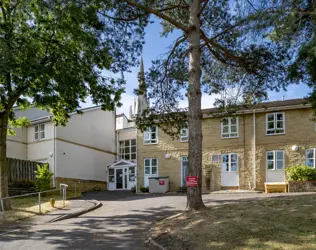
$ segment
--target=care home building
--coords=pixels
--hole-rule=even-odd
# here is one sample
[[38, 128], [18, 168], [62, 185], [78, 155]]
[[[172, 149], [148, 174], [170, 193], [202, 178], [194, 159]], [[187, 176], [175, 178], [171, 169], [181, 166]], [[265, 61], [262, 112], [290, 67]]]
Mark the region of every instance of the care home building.
[[7, 157], [26, 160], [49, 163], [50, 171], [54, 173], [53, 181], [55, 185], [62, 182], [65, 183], [81, 182], [80, 186], [81, 190], [90, 189], [97, 186], [104, 189], [106, 188], [106, 173], [105, 166], [113, 162], [116, 157], [115, 112], [102, 111], [100, 107], [92, 107], [90, 108], [82, 109], [83, 114], [72, 113], [66, 127], [54, 126], [52, 120], [52, 116], [49, 112], [34, 108], [24, 111], [17, 109], [15, 111], [17, 117], [27, 117], [30, 122], [28, 126], [20, 128], [15, 128], [16, 136], [10, 136], [7, 140]]
[[[289, 166], [308, 165], [315, 168], [316, 133], [312, 107], [303, 99], [288, 100], [262, 103], [241, 108], [233, 114], [228, 115], [222, 114], [218, 115], [218, 109], [211, 109], [203, 110], [202, 128], [203, 138], [203, 191], [211, 191], [225, 189], [249, 189], [264, 190], [264, 182], [285, 182], [285, 168]], [[183, 129], [179, 140], [173, 140], [155, 125], [143, 133], [137, 132], [137, 188], [148, 186], [148, 178], [158, 176], [169, 176], [170, 190], [175, 191], [186, 185], [185, 178], [187, 174], [188, 158], [188, 129]]]

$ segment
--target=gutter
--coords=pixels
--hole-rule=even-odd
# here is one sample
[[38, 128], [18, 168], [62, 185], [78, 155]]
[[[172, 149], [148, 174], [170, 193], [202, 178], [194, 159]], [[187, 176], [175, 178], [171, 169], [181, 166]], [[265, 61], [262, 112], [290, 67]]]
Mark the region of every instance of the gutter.
[[256, 112], [257, 111], [253, 110], [253, 188], [255, 191], [256, 187]]

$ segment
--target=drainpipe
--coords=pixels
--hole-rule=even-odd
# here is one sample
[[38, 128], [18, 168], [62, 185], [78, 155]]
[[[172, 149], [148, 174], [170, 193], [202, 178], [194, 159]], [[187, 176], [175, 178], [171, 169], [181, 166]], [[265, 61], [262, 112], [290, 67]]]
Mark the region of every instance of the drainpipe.
[[256, 189], [256, 119], [255, 110], [253, 110], [253, 179], [254, 181], [253, 185], [253, 189]]
[[54, 171], [53, 186], [56, 187], [56, 138], [55, 140], [56, 136], [56, 127], [53, 121], [53, 163]]

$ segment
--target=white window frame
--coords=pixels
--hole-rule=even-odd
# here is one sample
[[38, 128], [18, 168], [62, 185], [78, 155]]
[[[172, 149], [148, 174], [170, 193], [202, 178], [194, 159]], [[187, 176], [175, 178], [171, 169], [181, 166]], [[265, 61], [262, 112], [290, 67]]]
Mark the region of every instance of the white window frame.
[[[277, 112], [273, 113], [270, 113], [266, 114], [266, 135], [279, 135], [285, 134], [285, 113], [283, 112]], [[274, 128], [270, 129], [268, 129], [268, 116], [270, 115], [274, 115], [274, 121], [273, 119], [274, 124]], [[282, 120], [277, 120], [277, 116], [278, 114], [282, 114], [283, 118], [283, 127], [282, 129], [278, 128], [280, 129], [277, 128], [277, 122]], [[278, 133], [275, 131], [280, 130], [281, 130], [283, 129], [283, 132], [282, 133]], [[268, 131], [271, 131], [274, 132], [269, 134]]]
[[[42, 124], [36, 124], [34, 127], [34, 140], [37, 141], [45, 139], [46, 135], [45, 129], [45, 126], [46, 128], [45, 123], [40, 123]], [[44, 133], [44, 135], [42, 138], [42, 133]], [[42, 129], [41, 130], [42, 125], [44, 128]], [[36, 130], [37, 127], [37, 132]], [[37, 134], [37, 139], [36, 137]]]
[[[266, 170], [269, 171], [283, 171], [285, 168], [285, 152], [282, 150], [275, 150], [273, 151], [267, 151], [266, 154]], [[282, 169], [278, 169], [277, 166], [277, 162], [281, 160], [277, 159], [277, 158], [278, 157], [276, 157], [278, 152], [281, 152], [283, 155], [283, 160], [282, 158], [283, 164]], [[273, 153], [273, 160], [268, 160], [268, 153]], [[269, 162], [273, 162], [273, 169], [269, 169], [268, 166], [268, 164]]]
[[[238, 117], [225, 117], [227, 118], [223, 118], [221, 122], [221, 137], [222, 139], [237, 138], [239, 137], [239, 124]], [[236, 119], [236, 132], [231, 132], [232, 124], [232, 120], [235, 119]], [[224, 127], [228, 127], [228, 132], [226, 133], [224, 133]], [[227, 120], [228, 124], [229, 125], [224, 125], [224, 120]], [[228, 135], [229, 136], [224, 136], [224, 135]], [[231, 135], [234, 134], [236, 135]]]
[[[146, 129], [143, 134], [143, 143], [147, 145], [150, 144], [158, 144], [158, 126], [153, 126], [151, 127]], [[154, 139], [150, 139], [152, 138], [152, 134], [156, 134], [156, 138]], [[152, 128], [155, 128], [155, 131], [152, 131]], [[146, 137], [150, 138], [146, 140]]]
[[[312, 159], [313, 161], [313, 166], [311, 166], [309, 167], [315, 168], [316, 156], [315, 158], [316, 149], [314, 148], [308, 148], [310, 149], [306, 149], [305, 156], [305, 161], [306, 167], [307, 165], [308, 167], [307, 162], [308, 159]], [[308, 151], [311, 150], [313, 151], [313, 158], [307, 158], [307, 151]]]
[[[182, 128], [180, 131], [180, 142], [188, 142], [189, 138], [189, 129], [187, 128]], [[185, 136], [184, 134], [183, 132], [185, 132]]]
[[186, 185], [186, 183], [183, 183], [183, 177], [182, 179], [183, 175], [183, 162], [188, 162], [188, 156], [181, 156], [180, 160], [181, 158], [181, 187], [185, 187]]
[[[221, 161], [221, 169], [222, 169], [221, 171], [226, 173], [231, 172], [238, 172], [239, 170], [239, 158], [237, 153], [224, 153], [226, 154], [222, 154]], [[229, 167], [228, 165], [229, 170], [227, 171], [223, 171], [223, 162], [224, 164], [223, 160], [225, 155], [228, 155], [228, 161]], [[231, 170], [231, 167], [232, 163], [237, 163], [237, 169], [234, 171]], [[232, 155], [236, 155], [236, 162], [232, 162]]]
[[[159, 167], [158, 158], [144, 158], [144, 176], [149, 176], [156, 175], [158, 176], [159, 171]], [[155, 174], [152, 173], [152, 169], [153, 167], [157, 167], [157, 173]], [[145, 172], [146, 167], [150, 167], [150, 173], [148, 174], [146, 174], [146, 170]], [[148, 160], [150, 161], [150, 165], [148, 166], [145, 165], [145, 161]], [[157, 164], [156, 166], [152, 164], [153, 159], [154, 160], [156, 160]]]
[[[116, 183], [115, 170], [114, 168], [109, 168], [108, 171], [108, 182], [111, 183]], [[113, 174], [110, 174], [111, 169], [113, 172]], [[113, 181], [111, 181], [112, 178], [110, 177], [113, 177]]]
[[[136, 162], [137, 158], [137, 143], [136, 139], [129, 139], [131, 140], [125, 140], [119, 141], [119, 159], [135, 162]], [[129, 153], [126, 153], [125, 150], [126, 147], [130, 148], [129, 149]], [[127, 141], [129, 141], [129, 146], [126, 146], [125, 147], [125, 143]], [[131, 144], [132, 140], [135, 140], [135, 145], [133, 145]], [[135, 147], [135, 152], [132, 153], [132, 147]], [[127, 155], [129, 155], [129, 159], [128, 160], [124, 157]], [[130, 158], [135, 154], [135, 159]], [[124, 149], [124, 153], [121, 153], [121, 150]], [[121, 146], [121, 142], [123, 142], [124, 144], [123, 146]]]

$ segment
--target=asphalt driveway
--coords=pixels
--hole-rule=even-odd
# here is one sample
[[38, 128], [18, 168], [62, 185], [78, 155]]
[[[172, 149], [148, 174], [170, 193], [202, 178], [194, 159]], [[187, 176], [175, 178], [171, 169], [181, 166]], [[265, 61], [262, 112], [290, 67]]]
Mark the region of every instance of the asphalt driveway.
[[[157, 220], [182, 211], [186, 206], [186, 195], [171, 196], [137, 195], [130, 192], [95, 192], [86, 194], [86, 198], [96, 199], [102, 202], [102, 207], [79, 217], [50, 224], [43, 224], [39, 225], [29, 224], [15, 229], [8, 227], [5, 234], [0, 235], [0, 249], [75, 249], [143, 249], [148, 230], [153, 222]], [[212, 194], [202, 196], [206, 205], [212, 205], [236, 202], [244, 202], [271, 197], [285, 196], [285, 194]]]

